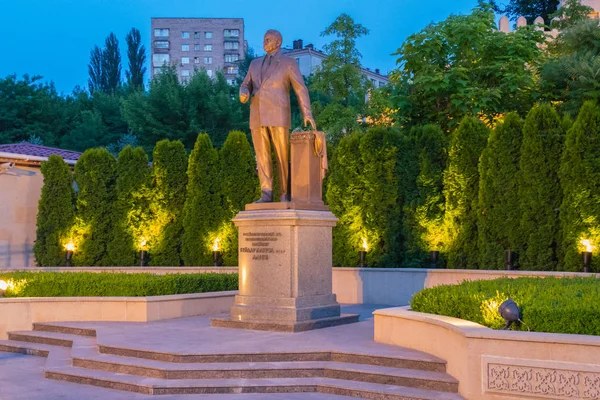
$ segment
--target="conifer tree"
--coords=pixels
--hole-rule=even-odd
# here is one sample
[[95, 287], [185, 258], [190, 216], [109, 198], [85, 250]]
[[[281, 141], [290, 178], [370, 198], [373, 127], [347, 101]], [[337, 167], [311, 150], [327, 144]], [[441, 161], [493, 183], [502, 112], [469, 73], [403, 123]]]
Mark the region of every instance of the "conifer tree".
[[561, 127], [562, 123], [556, 111], [548, 103], [534, 107], [528, 114], [524, 125], [520, 164], [520, 177], [518, 191], [521, 217], [519, 229], [517, 233], [517, 245], [520, 249], [519, 254], [519, 263], [522, 268], [528, 270], [557, 270], [557, 253], [559, 226], [559, 210], [562, 198], [558, 175], [563, 144], [564, 134]]
[[104, 148], [87, 149], [80, 157], [75, 166], [75, 180], [79, 189], [77, 200], [77, 248], [73, 256], [74, 264], [80, 266], [110, 266], [110, 260], [107, 254], [107, 247], [112, 235], [112, 226], [115, 196], [116, 168], [115, 158]]
[[42, 266], [61, 266], [65, 264], [65, 251], [64, 246], [68, 240], [68, 234], [74, 223], [74, 204], [73, 177], [69, 167], [59, 155], [52, 155], [40, 166], [44, 181], [38, 206], [36, 240], [33, 249], [37, 265]]
[[231, 131], [219, 153], [220, 159], [220, 178], [223, 207], [222, 236], [222, 253], [224, 265], [237, 265], [238, 257], [238, 233], [231, 219], [246, 207], [245, 205], [251, 203], [260, 196], [260, 186], [256, 170], [255, 158], [245, 134], [240, 131]]
[[187, 172], [188, 184], [183, 216], [184, 231], [182, 245], [182, 258], [186, 266], [203, 266], [212, 265], [211, 250], [211, 234], [216, 233], [223, 218], [220, 192], [222, 188], [219, 179], [219, 153], [213, 146], [208, 134], [200, 134], [197, 138], [194, 148], [191, 152]]
[[[582, 107], [575, 123], [567, 133], [560, 168], [560, 177], [563, 195], [560, 217], [562, 235], [561, 252], [563, 256], [563, 261], [560, 269], [568, 271], [581, 271], [581, 252], [585, 250], [581, 244], [581, 240], [589, 240], [594, 248], [594, 253], [598, 253], [597, 247], [600, 243], [600, 228], [598, 224], [600, 218], [600, 111], [595, 102], [587, 101]], [[600, 270], [600, 264], [597, 257], [592, 258], [594, 272]]]
[[153, 164], [154, 196], [152, 208], [155, 220], [155, 239], [149, 248], [150, 260], [150, 265], [157, 266], [181, 266], [180, 256], [183, 227], [182, 217], [187, 180], [186, 172], [187, 166], [187, 156], [183, 144], [179, 141], [170, 141], [166, 139], [157, 143], [153, 155]]
[[137, 253], [149, 239], [147, 231], [148, 227], [148, 189], [151, 170], [148, 165], [148, 157], [141, 147], [134, 148], [127, 145], [119, 154], [117, 161], [116, 200], [114, 207], [113, 236], [108, 246], [108, 255], [112, 266], [130, 266], [138, 264]]
[[448, 166], [444, 174], [445, 216], [445, 244], [449, 268], [478, 268], [477, 239], [477, 203], [479, 188], [479, 175], [478, 164], [480, 156], [487, 142], [489, 130], [482, 122], [473, 117], [465, 117], [452, 135], [449, 150]]
[[479, 264], [481, 269], [502, 269], [504, 264], [504, 251], [509, 248], [515, 250], [516, 231], [520, 221], [518, 190], [518, 178], [521, 142], [522, 138], [523, 122], [516, 113], [509, 113], [490, 135], [487, 146], [481, 156], [479, 167], [480, 180], [479, 191], [478, 218], [478, 232]]

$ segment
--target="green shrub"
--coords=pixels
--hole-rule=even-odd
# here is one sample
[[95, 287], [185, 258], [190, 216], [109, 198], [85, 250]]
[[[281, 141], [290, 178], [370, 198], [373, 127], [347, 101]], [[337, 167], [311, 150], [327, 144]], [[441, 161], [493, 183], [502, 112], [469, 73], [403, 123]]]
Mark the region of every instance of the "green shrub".
[[557, 249], [558, 245], [559, 221], [559, 210], [562, 198], [562, 193], [558, 176], [564, 137], [562, 127], [563, 123], [556, 112], [550, 105], [545, 104], [533, 108], [528, 114], [524, 125], [520, 164], [520, 177], [518, 191], [521, 218], [516, 240], [519, 254], [519, 263], [522, 269], [531, 270], [556, 270], [558, 261]]
[[77, 197], [77, 222], [75, 239], [77, 243], [73, 258], [74, 264], [80, 266], [109, 266], [110, 262], [107, 252], [107, 246], [112, 237], [112, 224], [114, 211], [116, 171], [116, 160], [104, 147], [95, 149], [89, 149], [84, 152], [75, 165], [75, 180], [79, 189]]
[[79, 272], [68, 273], [50, 272], [17, 272], [15, 273], [0, 273], [0, 280], [11, 281], [17, 284], [14, 290], [9, 289], [5, 293], [5, 297], [77, 297], [100, 296], [130, 296], [135, 297], [225, 291], [238, 290], [238, 274], [203, 273], [197, 274], [175, 274], [159, 275], [140, 273], [101, 273]]
[[477, 206], [479, 187], [479, 177], [478, 162], [487, 142], [489, 130], [482, 122], [472, 117], [465, 117], [452, 135], [449, 151], [447, 168], [444, 174], [444, 193], [446, 201], [444, 227], [445, 232], [444, 245], [447, 256], [449, 268], [478, 268], [477, 231]]
[[[598, 190], [600, 182], [600, 111], [595, 102], [586, 102], [581, 109], [578, 117], [571, 129], [567, 132], [560, 170], [561, 185], [563, 192], [563, 197], [560, 216], [562, 235], [562, 269], [570, 271], [577, 271], [581, 269], [581, 253], [584, 249], [579, 241], [586, 239], [597, 245], [600, 241], [600, 230], [598, 226], [600, 219], [600, 190]], [[592, 257], [594, 271], [600, 270], [600, 260], [596, 257]], [[599, 254], [596, 247], [594, 254]]]
[[68, 236], [74, 222], [74, 204], [73, 177], [69, 167], [60, 156], [52, 155], [40, 166], [44, 181], [38, 206], [36, 241], [33, 249], [37, 265], [42, 266], [60, 266], [65, 264], [65, 251], [64, 246], [68, 240]]
[[523, 122], [516, 113], [509, 113], [490, 135], [487, 146], [481, 156], [479, 164], [480, 181], [478, 203], [478, 234], [479, 264], [481, 269], [502, 269], [504, 265], [504, 250], [510, 248], [515, 249], [515, 241], [516, 229], [519, 225], [519, 199], [517, 194], [520, 151], [522, 135]]
[[497, 310], [500, 304], [508, 298], [512, 298], [522, 310], [522, 323], [513, 327], [518, 330], [530, 330], [536, 332], [600, 335], [600, 286], [597, 278], [561, 278], [550, 277], [546, 278], [525, 278], [511, 279], [507, 278], [477, 281], [466, 281], [458, 285], [446, 285], [425, 289], [414, 295], [410, 306], [416, 311], [465, 319], [496, 329], [505, 325]]

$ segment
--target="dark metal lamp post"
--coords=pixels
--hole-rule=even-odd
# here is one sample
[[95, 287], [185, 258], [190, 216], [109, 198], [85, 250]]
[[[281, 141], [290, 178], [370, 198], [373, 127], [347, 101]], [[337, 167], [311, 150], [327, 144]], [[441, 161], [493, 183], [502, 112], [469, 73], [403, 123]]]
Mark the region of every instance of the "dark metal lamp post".
[[439, 258], [439, 251], [431, 251], [430, 254], [430, 268], [434, 269], [438, 268]]

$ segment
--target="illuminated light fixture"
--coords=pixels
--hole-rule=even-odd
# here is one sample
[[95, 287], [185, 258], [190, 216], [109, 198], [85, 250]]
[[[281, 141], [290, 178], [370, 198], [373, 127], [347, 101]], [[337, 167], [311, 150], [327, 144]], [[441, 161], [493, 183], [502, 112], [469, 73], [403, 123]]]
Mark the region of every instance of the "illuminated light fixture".
[[363, 236], [362, 241], [362, 250], [359, 251], [359, 267], [362, 268], [367, 267], [366, 260], [366, 255], [369, 249], [368, 243], [366, 239]]
[[435, 250], [434, 251], [430, 251], [430, 268], [434, 269], [438, 268], [439, 258], [439, 251]]
[[514, 262], [516, 257], [516, 253], [512, 252], [510, 248], [509, 248], [504, 252], [505, 266], [506, 270], [515, 270]]
[[221, 266], [222, 264], [222, 260], [221, 256], [220, 245], [221, 240], [218, 236], [213, 242], [212, 246], [213, 254], [213, 265], [216, 266]]
[[74, 243], [71, 241], [64, 245], [64, 246], [66, 250], [66, 265], [67, 267], [71, 267], [72, 265], [72, 258], [75, 247]]
[[502, 329], [505, 330], [509, 329], [514, 322], [521, 321], [521, 311], [516, 302], [510, 298], [505, 301], [499, 306], [498, 311], [503, 319], [505, 320], [506, 324]]
[[582, 255], [583, 261], [583, 272], [587, 273], [591, 272], [591, 267], [592, 253], [594, 249], [594, 247], [589, 239], [581, 239], [580, 244], [584, 246], [585, 250]]
[[9, 286], [9, 285], [6, 281], [2, 280], [0, 280], [0, 296], [4, 294], [4, 293], [7, 289]]
[[146, 254], [147, 239], [143, 237], [140, 240], [139, 244], [140, 254], [140, 267], [141, 267], [145, 266]]

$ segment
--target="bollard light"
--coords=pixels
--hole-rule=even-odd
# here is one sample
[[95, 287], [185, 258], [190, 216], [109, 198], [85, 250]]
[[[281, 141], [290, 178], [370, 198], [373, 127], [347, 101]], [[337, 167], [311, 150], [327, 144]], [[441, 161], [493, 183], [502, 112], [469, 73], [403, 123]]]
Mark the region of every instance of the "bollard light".
[[75, 249], [74, 243], [71, 241], [64, 246], [66, 250], [66, 256], [65, 254], [66, 261], [66, 265], [67, 267], [71, 267], [72, 265], [72, 259], [73, 253]]
[[439, 259], [439, 251], [435, 250], [430, 252], [430, 268], [435, 269], [439, 268], [438, 267]]
[[5, 291], [6, 291], [9, 286], [8, 282], [4, 281], [5, 280], [0, 280], [0, 296], [3, 296]]
[[139, 244], [140, 254], [140, 267], [145, 267], [147, 248], [147, 239], [143, 237], [140, 240]]
[[584, 273], [588, 273], [591, 272], [591, 268], [592, 254], [594, 247], [589, 239], [583, 239], [579, 242], [584, 246], [585, 250], [582, 254], [582, 258], [583, 270]]
[[505, 301], [499, 306], [498, 310], [500, 314], [506, 323], [503, 329], [506, 330], [515, 322], [520, 321], [521, 317], [521, 311], [516, 302], [510, 298]]
[[366, 239], [367, 238], [362, 238], [362, 250], [359, 251], [359, 268], [363, 268], [367, 267], [366, 260], [366, 255], [369, 249], [368, 243]]
[[514, 261], [515, 261], [516, 253], [512, 252], [510, 248], [504, 251], [505, 265], [506, 270], [515, 270]]
[[221, 258], [220, 244], [221, 240], [218, 236], [213, 242], [212, 248], [213, 252], [213, 266], [217, 267], [222, 265], [222, 256]]

